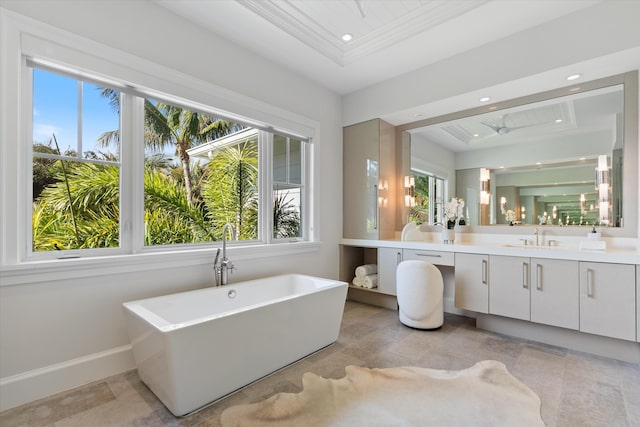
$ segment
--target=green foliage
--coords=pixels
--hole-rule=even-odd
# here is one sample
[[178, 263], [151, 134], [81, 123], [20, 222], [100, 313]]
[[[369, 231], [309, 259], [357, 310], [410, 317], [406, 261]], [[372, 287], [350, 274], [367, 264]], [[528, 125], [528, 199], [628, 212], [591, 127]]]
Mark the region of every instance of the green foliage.
[[274, 200], [273, 215], [273, 222], [274, 226], [273, 233], [274, 238], [292, 238], [300, 236], [301, 219], [294, 203], [289, 197], [289, 193], [276, 191], [276, 195]]
[[234, 147], [228, 147], [218, 151], [207, 165], [207, 177], [202, 186], [202, 197], [209, 210], [208, 217], [214, 229], [216, 240], [221, 239], [222, 227], [227, 223], [233, 224], [239, 240], [254, 240], [258, 238], [258, 154], [257, 141], [249, 141]]
[[[239, 240], [254, 240], [258, 238], [258, 152], [256, 140], [218, 151], [211, 162], [202, 167], [197, 164], [194, 168], [199, 198], [196, 204], [187, 200], [180, 174], [174, 175], [171, 168], [159, 157], [147, 158], [144, 177], [144, 245], [167, 245], [219, 241], [224, 224], [233, 223]], [[47, 251], [59, 249], [72, 249], [118, 247], [119, 242], [119, 167], [65, 160], [67, 175], [66, 183], [60, 165], [60, 159], [50, 166], [54, 182], [46, 187], [34, 201], [33, 220], [33, 251]], [[274, 203], [274, 236], [280, 238], [300, 236], [300, 217], [286, 192], [279, 192]], [[78, 226], [73, 226], [72, 209]]]
[[[55, 159], [40, 158], [34, 157], [32, 165], [33, 177], [33, 198], [37, 198], [46, 187], [55, 183], [56, 181], [56, 171], [55, 167], [56, 163]], [[33, 151], [38, 153], [57, 154], [56, 150], [45, 144], [34, 144]]]
[[155, 169], [147, 168], [145, 172], [145, 245], [156, 245], [190, 243], [194, 243], [210, 241], [213, 237], [211, 227], [207, 222], [203, 210], [188, 202], [183, 187], [173, 179], [171, 175], [166, 175]]
[[[41, 251], [63, 249], [73, 249], [117, 247], [119, 243], [119, 167], [66, 161], [67, 181], [60, 169], [55, 175], [55, 183], [46, 187], [34, 201], [32, 221], [33, 231], [33, 251]], [[55, 163], [63, 162], [59, 160]]]
[[414, 189], [414, 195], [416, 203], [414, 207], [411, 208], [410, 213], [409, 220], [415, 222], [419, 225], [423, 223], [429, 223], [429, 176], [414, 175], [415, 186]]

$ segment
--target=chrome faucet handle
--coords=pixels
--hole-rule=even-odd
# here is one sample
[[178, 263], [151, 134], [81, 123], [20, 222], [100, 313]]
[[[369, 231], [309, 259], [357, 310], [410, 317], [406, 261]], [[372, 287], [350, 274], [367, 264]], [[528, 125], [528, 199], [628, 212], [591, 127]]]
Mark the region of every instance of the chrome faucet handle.
[[527, 246], [528, 244], [528, 240], [523, 238], [522, 239], [518, 239], [523, 242], [524, 246]]
[[219, 248], [218, 248], [215, 256], [214, 263], [214, 270], [218, 263], [221, 249]]

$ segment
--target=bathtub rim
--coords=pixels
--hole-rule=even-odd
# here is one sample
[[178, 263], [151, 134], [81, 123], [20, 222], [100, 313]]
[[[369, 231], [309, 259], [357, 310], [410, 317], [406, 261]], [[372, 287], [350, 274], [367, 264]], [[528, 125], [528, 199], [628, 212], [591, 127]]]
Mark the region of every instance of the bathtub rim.
[[[163, 295], [135, 300], [122, 303], [123, 308], [131, 314], [139, 317], [160, 333], [165, 334], [175, 331], [233, 315], [256, 309], [264, 306], [294, 299], [307, 295], [322, 292], [341, 287], [348, 288], [348, 283], [343, 281], [296, 273], [287, 273], [244, 281], [223, 286], [215, 286]], [[276, 298], [267, 299], [261, 302], [200, 317], [183, 322], [175, 323], [170, 322], [147, 308], [142, 304], [146, 301], [169, 298], [173, 295], [205, 293], [220, 289], [227, 289], [230, 291], [235, 287], [241, 287], [269, 279], [283, 278], [285, 277], [302, 277], [320, 281], [324, 283], [323, 285], [306, 291], [299, 292]], [[221, 290], [217, 292], [224, 293]]]

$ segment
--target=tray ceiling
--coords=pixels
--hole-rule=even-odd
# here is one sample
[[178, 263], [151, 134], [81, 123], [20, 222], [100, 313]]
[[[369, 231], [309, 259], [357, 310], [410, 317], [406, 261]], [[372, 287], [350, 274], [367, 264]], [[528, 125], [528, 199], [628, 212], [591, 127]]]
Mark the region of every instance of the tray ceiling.
[[[291, 69], [340, 94], [345, 94], [444, 59], [593, 5], [601, 0], [560, 0], [550, 1], [528, 0], [508, 1], [502, 0], [222, 0], [154, 0], [161, 6], [227, 39]], [[341, 37], [345, 33], [353, 34], [351, 42], [344, 42]]]

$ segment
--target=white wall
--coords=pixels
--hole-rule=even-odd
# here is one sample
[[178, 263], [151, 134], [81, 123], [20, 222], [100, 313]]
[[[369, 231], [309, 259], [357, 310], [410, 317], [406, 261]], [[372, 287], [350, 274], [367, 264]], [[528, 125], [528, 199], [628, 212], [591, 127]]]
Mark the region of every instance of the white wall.
[[[282, 110], [292, 112], [318, 124], [314, 147], [316, 186], [315, 191], [319, 193], [315, 233], [321, 242], [319, 249], [284, 257], [274, 254], [255, 259], [244, 257], [234, 260], [237, 268], [232, 277], [235, 281], [287, 272], [297, 272], [333, 278], [338, 276], [338, 240], [341, 236], [342, 188], [341, 103], [337, 95], [265, 59], [253, 54], [169, 13], [152, 2], [142, 1], [120, 2], [2, 0], [2, 7], [108, 46], [181, 72]], [[0, 287], [0, 410], [52, 393], [119, 372], [133, 367], [121, 306], [123, 301], [203, 287], [212, 283], [212, 259], [199, 253], [188, 265], [181, 266], [171, 262], [150, 264], [142, 271], [61, 279], [34, 276], [30, 283], [28, 270], [21, 274], [25, 284]], [[14, 143], [3, 139], [0, 144]]]

